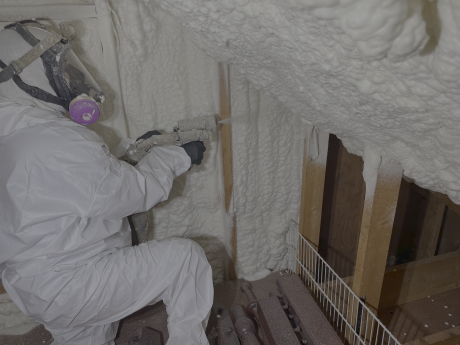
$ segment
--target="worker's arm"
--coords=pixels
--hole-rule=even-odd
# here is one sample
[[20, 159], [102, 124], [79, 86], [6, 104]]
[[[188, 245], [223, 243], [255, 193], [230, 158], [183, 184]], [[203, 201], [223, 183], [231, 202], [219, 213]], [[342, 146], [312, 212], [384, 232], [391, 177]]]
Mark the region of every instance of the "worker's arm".
[[92, 205], [88, 212], [88, 217], [101, 217], [107, 219], [119, 219], [132, 214], [149, 210], [158, 203], [167, 199], [173, 183], [174, 178], [180, 175], [189, 169], [191, 164], [190, 158], [182, 148], [174, 146], [154, 148], [134, 167], [124, 162], [119, 161], [115, 157], [110, 155], [108, 162], [112, 167], [116, 168], [116, 173], [113, 173], [109, 170], [100, 180], [95, 193], [92, 199]]
[[192, 164], [190, 158], [183, 148], [174, 146], [153, 148], [135, 167], [119, 160], [109, 152], [105, 144], [86, 140], [79, 140], [56, 150], [45, 164], [41, 164], [33, 174], [37, 179], [35, 191], [35, 196], [46, 201], [46, 205], [57, 215], [69, 213], [82, 217], [98, 217], [110, 220], [117, 220], [132, 214], [148, 210], [158, 203], [167, 199], [175, 177], [188, 170]]

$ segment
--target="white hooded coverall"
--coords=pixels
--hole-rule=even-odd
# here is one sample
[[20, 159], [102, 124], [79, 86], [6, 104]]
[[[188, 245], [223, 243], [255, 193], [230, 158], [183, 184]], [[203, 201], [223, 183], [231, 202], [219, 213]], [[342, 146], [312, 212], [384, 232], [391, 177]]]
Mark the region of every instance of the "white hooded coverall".
[[[154, 240], [135, 247], [131, 247], [131, 233], [126, 216], [150, 209], [157, 203], [167, 199], [174, 178], [190, 168], [190, 159], [181, 147], [154, 148], [135, 168], [111, 155], [103, 141], [96, 133], [64, 117], [54, 106], [34, 99], [20, 90], [12, 81], [0, 84], [0, 270], [5, 288], [10, 296], [25, 314], [43, 324], [53, 334], [54, 344], [79, 345], [113, 344], [120, 320], [147, 305], [163, 300], [167, 307], [168, 317], [169, 345], [208, 344], [204, 330], [213, 299], [212, 273], [203, 250], [195, 242], [185, 239]], [[13, 30], [0, 31], [0, 58], [7, 64], [31, 48]], [[24, 82], [40, 87], [54, 93], [49, 86], [40, 60], [36, 60], [20, 74]], [[11, 58], [3, 47], [12, 40], [19, 50]]]

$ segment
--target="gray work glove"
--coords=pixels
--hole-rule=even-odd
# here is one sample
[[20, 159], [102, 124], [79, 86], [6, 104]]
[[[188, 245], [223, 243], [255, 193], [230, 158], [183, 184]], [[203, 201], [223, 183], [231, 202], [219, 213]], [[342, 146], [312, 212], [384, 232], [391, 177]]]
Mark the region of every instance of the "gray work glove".
[[192, 164], [200, 165], [204, 156], [204, 152], [206, 151], [206, 148], [202, 141], [195, 141], [182, 145], [182, 147], [186, 152], [190, 158]]
[[151, 130], [153, 131], [149, 131], [144, 134], [136, 139], [136, 141], [138, 141], [142, 139], [144, 140], [149, 138], [154, 135], [162, 135], [161, 132], [160, 132], [156, 130]]

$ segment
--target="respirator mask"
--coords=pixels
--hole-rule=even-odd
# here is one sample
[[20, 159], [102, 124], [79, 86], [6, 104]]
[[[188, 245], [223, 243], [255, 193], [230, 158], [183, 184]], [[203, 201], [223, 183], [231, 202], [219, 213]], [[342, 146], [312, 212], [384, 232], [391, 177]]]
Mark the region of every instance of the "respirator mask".
[[[100, 106], [104, 101], [104, 94], [86, 69], [71, 48], [71, 42], [76, 36], [74, 28], [67, 22], [60, 23], [60, 34], [48, 29], [43, 25], [35, 21], [29, 20], [6, 25], [4, 29], [14, 30], [20, 34], [22, 38], [32, 46], [28, 52], [16, 60], [12, 61], [8, 66], [0, 60], [0, 83], [5, 82], [12, 78], [19, 88], [33, 97], [42, 101], [57, 104], [68, 110], [72, 119], [79, 124], [86, 125], [94, 123], [100, 115]], [[46, 76], [56, 96], [38, 87], [29, 85], [22, 81], [19, 75], [25, 68], [38, 58], [42, 58]], [[27, 29], [31, 26], [35, 27], [34, 32], [41, 29], [45, 34], [46, 38], [39, 40]]]

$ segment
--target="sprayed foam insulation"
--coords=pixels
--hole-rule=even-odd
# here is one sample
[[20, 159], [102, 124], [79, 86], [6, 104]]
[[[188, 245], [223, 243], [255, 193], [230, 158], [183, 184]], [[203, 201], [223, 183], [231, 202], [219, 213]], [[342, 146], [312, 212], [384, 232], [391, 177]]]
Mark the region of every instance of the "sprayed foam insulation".
[[[288, 220], [298, 218], [300, 194], [303, 139], [307, 124], [338, 135], [350, 152], [361, 155], [370, 151], [374, 162], [381, 155], [401, 163], [405, 175], [423, 187], [448, 194], [454, 202], [460, 203], [460, 141], [456, 140], [460, 131], [460, 59], [459, 29], [460, 3], [455, 0], [432, 1], [424, 0], [135, 0], [61, 0], [4, 0], [0, 6], [26, 6], [37, 5], [62, 6], [72, 4], [95, 5], [96, 16], [72, 20], [79, 36], [74, 45], [75, 51], [107, 94], [101, 121], [91, 127], [112, 147], [123, 137], [135, 137], [150, 129], [171, 130], [179, 119], [219, 113], [217, 60], [230, 64], [230, 92], [232, 101], [234, 178], [233, 210], [238, 236], [238, 275], [244, 276], [284, 267], [286, 256], [284, 234]], [[220, 141], [207, 142], [206, 158], [202, 165], [177, 179], [169, 199], [150, 212], [151, 236], [158, 239], [174, 236], [183, 236], [197, 240], [204, 248], [213, 267], [214, 281], [224, 280], [228, 260], [231, 223], [224, 209]]]

